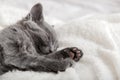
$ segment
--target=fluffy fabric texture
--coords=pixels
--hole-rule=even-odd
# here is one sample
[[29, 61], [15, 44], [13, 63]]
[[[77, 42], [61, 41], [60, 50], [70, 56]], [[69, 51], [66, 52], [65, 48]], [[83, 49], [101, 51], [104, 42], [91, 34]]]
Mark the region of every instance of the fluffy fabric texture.
[[[7, 25], [15, 22], [27, 13], [32, 5], [33, 5], [37, 2], [41, 1], [45, 10], [45, 14], [47, 21], [51, 23], [52, 24], [56, 24], [55, 29], [58, 34], [58, 36], [60, 43], [60, 48], [63, 48], [69, 46], [74, 46], [78, 47], [83, 50], [84, 54], [83, 58], [74, 66], [72, 68], [68, 68], [65, 72], [60, 72], [57, 74], [47, 73], [43, 72], [41, 73], [29, 71], [24, 72], [18, 71], [9, 72], [1, 76], [0, 75], [0, 80], [120, 80], [120, 27], [120, 14], [102, 15], [96, 15], [92, 13], [104, 13], [119, 12], [120, 7], [119, 6], [119, 0], [81, 0], [81, 2], [78, 0], [29, 0], [24, 0], [24, 4], [22, 0], [17, 0], [13, 2], [12, 0], [4, 0], [4, 2], [0, 0], [1, 3], [0, 8], [0, 25], [2, 26]], [[84, 16], [88, 14], [92, 14], [87, 16]], [[64, 25], [59, 25], [59, 24], [63, 24]], [[58, 12], [56, 15], [56, 11]], [[79, 19], [77, 18], [80, 17]], [[67, 23], [65, 24], [62, 23]]]
[[120, 15], [116, 14], [112, 15], [100, 16], [97, 15], [97, 17], [94, 16], [82, 19], [78, 19], [67, 24], [63, 24], [65, 25], [55, 27], [56, 31], [57, 31], [60, 43], [60, 48], [66, 47], [69, 46], [76, 46], [83, 50], [84, 54], [83, 58], [73, 67], [72, 68], [68, 68], [65, 72], [59, 72], [58, 74], [46, 73], [44, 72], [40, 73], [29, 71], [25, 72], [17, 71], [10, 72], [5, 74], [0, 77], [0, 80], [119, 80], [120, 78], [120, 63], [119, 65], [120, 57], [120, 50], [119, 52], [120, 44], [120, 37], [119, 39], [120, 33], [120, 27], [119, 29], [120, 23]]

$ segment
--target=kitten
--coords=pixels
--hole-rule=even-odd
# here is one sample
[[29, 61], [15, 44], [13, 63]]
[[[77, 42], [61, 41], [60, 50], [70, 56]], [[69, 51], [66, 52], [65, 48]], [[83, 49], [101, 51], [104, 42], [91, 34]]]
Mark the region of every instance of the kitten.
[[57, 73], [59, 71], [65, 71], [67, 67], [73, 66], [72, 65], [74, 60], [75, 62], [79, 61], [79, 59], [83, 56], [83, 52], [77, 48], [75, 47], [70, 47], [57, 51], [58, 46], [58, 42], [55, 31], [54, 31], [52, 27], [45, 22], [43, 16], [42, 11], [42, 7], [40, 3], [34, 5], [31, 10], [29, 14], [24, 18], [15, 24], [8, 27], [4, 29], [0, 32], [0, 74], [4, 74], [6, 72], [11, 71], [15, 69], [25, 71], [35, 71], [42, 72], [40, 71], [49, 72], [53, 72]]

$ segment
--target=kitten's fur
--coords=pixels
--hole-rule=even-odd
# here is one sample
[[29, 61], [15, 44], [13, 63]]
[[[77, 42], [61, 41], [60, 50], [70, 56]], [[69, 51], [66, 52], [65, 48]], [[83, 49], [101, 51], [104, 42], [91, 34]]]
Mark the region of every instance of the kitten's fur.
[[53, 28], [44, 21], [42, 13], [42, 8], [41, 4], [37, 3], [39, 4], [34, 5], [31, 10], [29, 14], [24, 18], [20, 21], [15, 24], [10, 26], [6, 28], [0, 32], [0, 74], [2, 74], [8, 71], [15, 69], [26, 71], [27, 70], [37, 71], [54, 72], [63, 71], [68, 67], [72, 65], [73, 61], [77, 61], [81, 58], [83, 54], [82, 51], [75, 47], [70, 48], [66, 48], [62, 50], [58, 51], [56, 51], [58, 46], [58, 43], [55, 31], [54, 32]]

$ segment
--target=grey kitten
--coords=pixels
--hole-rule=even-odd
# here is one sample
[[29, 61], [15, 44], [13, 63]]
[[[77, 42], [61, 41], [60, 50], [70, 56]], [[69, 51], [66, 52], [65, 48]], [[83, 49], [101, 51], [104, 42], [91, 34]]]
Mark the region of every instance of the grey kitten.
[[74, 60], [75, 62], [79, 61], [83, 54], [82, 51], [75, 47], [71, 47], [63, 49], [59, 51], [57, 51], [58, 46], [58, 42], [55, 31], [53, 29], [53, 27], [52, 27], [45, 22], [43, 16], [42, 12], [42, 8], [41, 4], [37, 3], [39, 4], [34, 5], [31, 10], [29, 14], [24, 18], [15, 24], [8, 27], [4, 29], [0, 32], [0, 74], [4, 74], [6, 72], [11, 71], [15, 69], [25, 71], [35, 71], [42, 72], [40, 71], [49, 72], [53, 72], [57, 73], [59, 71], [65, 71], [67, 67], [73, 66], [72, 65]]

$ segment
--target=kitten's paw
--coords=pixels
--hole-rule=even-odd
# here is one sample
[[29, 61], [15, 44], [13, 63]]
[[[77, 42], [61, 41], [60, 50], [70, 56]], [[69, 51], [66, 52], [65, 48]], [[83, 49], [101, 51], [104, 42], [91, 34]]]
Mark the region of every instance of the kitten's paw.
[[48, 65], [47, 68], [47, 69], [49, 72], [58, 73], [59, 71], [62, 72], [66, 71], [67, 68], [72, 66], [74, 62], [71, 58], [68, 58], [58, 61], [53, 62], [49, 64], [46, 65]]
[[80, 59], [83, 55], [83, 52], [79, 49], [76, 47], [72, 47], [70, 48], [66, 48], [62, 50], [63, 57], [65, 58], [69, 57], [75, 61], [76, 61], [76, 62], [80, 60]]
[[73, 64], [74, 63], [72, 59], [68, 58], [67, 58], [62, 61], [61, 66], [58, 67], [61, 67], [59, 71], [63, 72], [64, 71], [69, 67], [71, 67]]

